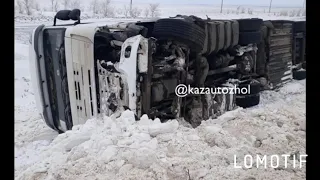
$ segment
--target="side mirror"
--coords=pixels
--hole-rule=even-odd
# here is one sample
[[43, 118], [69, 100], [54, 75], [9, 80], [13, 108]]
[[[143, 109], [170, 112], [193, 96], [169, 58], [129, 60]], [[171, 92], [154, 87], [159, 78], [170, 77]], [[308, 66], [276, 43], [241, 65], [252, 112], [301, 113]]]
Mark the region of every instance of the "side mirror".
[[78, 9], [73, 9], [75, 10], [70, 11], [72, 10], [61, 10], [57, 12], [54, 18], [54, 22], [53, 26], [56, 26], [56, 19], [67, 21], [65, 20], [73, 20], [78, 22], [75, 22], [75, 25], [80, 23], [80, 19], [81, 11]]
[[79, 9], [75, 9], [73, 10], [69, 13], [69, 17], [71, 20], [78, 21], [80, 20], [81, 11]]

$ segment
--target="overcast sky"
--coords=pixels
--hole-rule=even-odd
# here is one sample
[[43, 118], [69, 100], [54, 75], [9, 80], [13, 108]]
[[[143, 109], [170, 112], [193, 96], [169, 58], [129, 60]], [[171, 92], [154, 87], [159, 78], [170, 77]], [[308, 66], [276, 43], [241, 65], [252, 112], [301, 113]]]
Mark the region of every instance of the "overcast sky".
[[[222, 0], [133, 0], [133, 4], [134, 2], [147, 3], [152, 3], [169, 4], [220, 4]], [[265, 6], [269, 6], [270, 0], [224, 0], [224, 4], [237, 5], [252, 5]], [[272, 5], [275, 6], [295, 7], [302, 7], [305, 0], [273, 0]], [[114, 2], [130, 2], [130, 0], [111, 0]]]

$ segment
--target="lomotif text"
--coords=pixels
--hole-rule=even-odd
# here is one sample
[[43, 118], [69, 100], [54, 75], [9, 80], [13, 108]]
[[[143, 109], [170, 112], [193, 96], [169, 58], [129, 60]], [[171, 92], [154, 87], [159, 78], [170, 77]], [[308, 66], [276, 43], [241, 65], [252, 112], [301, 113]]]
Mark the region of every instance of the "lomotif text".
[[[284, 159], [284, 163], [285, 168], [288, 168], [288, 160], [290, 159], [290, 155], [293, 159], [293, 168], [302, 168], [302, 164], [305, 163], [306, 163], [306, 159], [307, 155], [301, 155], [298, 157], [295, 156], [297, 155], [282, 154], [284, 155], [273, 155], [269, 156], [265, 155], [256, 155], [255, 157], [251, 155], [245, 155], [244, 158], [243, 164], [239, 165], [241, 164], [237, 163], [237, 157], [238, 156], [234, 155], [234, 168], [252, 168], [255, 160], [256, 169], [257, 168], [261, 167], [266, 168], [278, 168], [280, 163], [280, 158]], [[296, 164], [298, 160], [298, 165]]]

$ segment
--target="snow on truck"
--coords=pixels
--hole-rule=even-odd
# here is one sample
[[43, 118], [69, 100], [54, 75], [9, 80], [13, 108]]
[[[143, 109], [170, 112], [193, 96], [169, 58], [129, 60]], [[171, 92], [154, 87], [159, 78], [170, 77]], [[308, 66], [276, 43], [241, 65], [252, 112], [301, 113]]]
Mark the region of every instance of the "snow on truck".
[[[145, 113], [151, 118], [159, 118], [163, 121], [171, 119], [183, 118], [194, 127], [198, 126], [202, 120], [216, 117], [239, 106], [245, 108], [258, 105], [260, 100], [260, 91], [266, 89], [274, 89], [293, 79], [305, 79], [305, 21], [266, 21], [256, 18], [251, 19], [223, 20], [202, 19], [194, 16], [188, 16], [178, 15], [174, 17], [145, 21], [109, 23], [80, 23], [80, 11], [76, 9], [72, 11], [66, 10], [59, 11], [56, 15], [53, 26], [40, 25], [33, 32], [30, 42], [30, 61], [32, 80], [36, 96], [37, 107], [46, 123], [51, 128], [61, 133], [71, 129], [74, 125], [83, 124], [86, 120], [96, 116], [116, 114], [128, 109], [134, 112], [138, 120]], [[210, 94], [200, 95], [190, 94], [184, 97], [175, 95], [175, 88], [180, 84], [189, 85], [193, 87], [246, 87], [250, 84], [250, 94]], [[57, 25], [55, 20], [76, 20], [74, 24]]]

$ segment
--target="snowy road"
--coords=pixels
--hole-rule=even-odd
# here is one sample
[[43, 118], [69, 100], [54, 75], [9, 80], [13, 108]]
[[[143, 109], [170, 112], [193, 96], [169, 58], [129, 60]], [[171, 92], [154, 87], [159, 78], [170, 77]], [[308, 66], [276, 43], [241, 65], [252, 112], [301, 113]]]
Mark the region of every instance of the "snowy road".
[[74, 127], [72, 131], [59, 135], [46, 126], [36, 110], [33, 91], [31, 87], [28, 58], [28, 34], [34, 26], [16, 26], [15, 53], [15, 179], [22, 180], [54, 180], [58, 179], [69, 180], [105, 179], [138, 180], [150, 180], [154, 179], [169, 180], [186, 180], [190, 177], [194, 180], [232, 180], [236, 179], [247, 180], [272, 180], [276, 179], [287, 180], [300, 180], [305, 179], [305, 165], [301, 169], [292, 167], [293, 161], [289, 160], [288, 168], [284, 168], [284, 163], [281, 159], [279, 168], [244, 168], [238, 169], [234, 168], [234, 154], [238, 157], [237, 164], [244, 163], [243, 157], [247, 154], [254, 156], [258, 154], [263, 155], [280, 154], [305, 154], [305, 106], [306, 100], [305, 93], [305, 81], [292, 81], [278, 91], [266, 91], [262, 93], [261, 103], [255, 107], [247, 109], [240, 108], [225, 114], [217, 119], [204, 122], [197, 129], [191, 129], [180, 125], [175, 120], [161, 125], [158, 120], [151, 121], [145, 115], [139, 122], [135, 122], [132, 112], [126, 111], [120, 118], [110, 117], [89, 120], [86, 124]]

